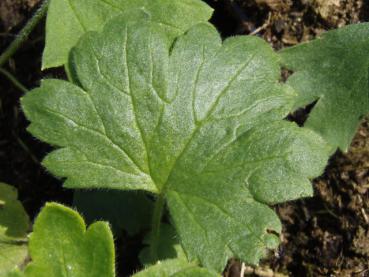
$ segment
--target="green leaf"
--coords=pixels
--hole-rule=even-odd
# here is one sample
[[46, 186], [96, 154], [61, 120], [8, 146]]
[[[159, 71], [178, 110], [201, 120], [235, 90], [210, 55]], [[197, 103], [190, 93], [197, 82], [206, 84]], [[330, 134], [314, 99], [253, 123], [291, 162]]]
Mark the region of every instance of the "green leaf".
[[9, 272], [8, 273], [4, 275], [0, 275], [2, 277], [23, 277], [25, 276], [23, 272], [17, 269], [16, 270]]
[[362, 118], [369, 112], [368, 82], [369, 54], [369, 23], [348, 26], [323, 34], [322, 37], [308, 43], [285, 49], [280, 52], [283, 65], [295, 72], [288, 80], [288, 84], [295, 88], [298, 93], [294, 109], [298, 108], [317, 101], [306, 122], [305, 126], [319, 133], [333, 146], [346, 152]]
[[5, 276], [23, 264], [26, 259], [28, 253], [26, 244], [27, 240], [27, 233], [30, 224], [28, 216], [23, 207], [20, 201], [17, 200], [18, 196], [17, 190], [13, 187], [3, 183], [0, 183], [0, 276]]
[[[159, 234], [158, 245], [158, 260], [162, 261], [168, 259], [174, 259], [174, 258], [187, 260], [186, 255], [183, 249], [180, 245], [177, 235], [173, 227], [167, 224], [162, 223], [160, 227]], [[151, 252], [150, 254], [151, 249], [150, 245], [153, 239], [153, 233], [149, 233], [144, 239], [143, 243], [147, 245], [141, 252], [139, 256], [141, 263], [145, 266], [156, 263], [157, 261], [152, 259]]]
[[198, 267], [194, 264], [189, 263], [184, 260], [178, 259], [172, 259], [174, 260], [169, 260], [162, 262], [158, 262], [157, 264], [150, 267], [132, 276], [135, 277], [221, 277], [216, 273], [203, 268]]
[[249, 263], [257, 263], [267, 249], [276, 247], [281, 226], [278, 216], [267, 205], [313, 195], [309, 179], [321, 174], [327, 160], [329, 149], [323, 140], [312, 131], [298, 128], [295, 124], [281, 120], [288, 114], [295, 97], [289, 87], [279, 83], [280, 71], [278, 57], [266, 42], [254, 36], [233, 37], [222, 42], [218, 32], [209, 24], [199, 24], [173, 42], [163, 27], [151, 22], [128, 23], [118, 18], [106, 26], [104, 32], [86, 34], [71, 54], [72, 73], [80, 86], [57, 80], [45, 80], [41, 87], [26, 95], [22, 100], [23, 111], [31, 122], [29, 129], [36, 137], [60, 148], [47, 156], [43, 163], [54, 175], [67, 178], [64, 186], [72, 188], [99, 187], [151, 191], [159, 196], [153, 218], [152, 254], [159, 245], [160, 233], [156, 228], [160, 226], [163, 199], [167, 204], [182, 245], [190, 261], [199, 260], [201, 264], [222, 271], [229, 257], [235, 256]]
[[70, 276], [77, 277], [94, 276], [98, 277], [102, 276], [106, 277], [115, 276], [114, 244], [112, 234], [107, 223], [101, 222], [97, 222], [91, 225], [87, 230], [83, 220], [78, 213], [71, 209], [56, 203], [48, 203], [42, 210], [35, 221], [33, 234], [31, 234], [29, 246], [32, 262], [26, 267], [25, 274], [28, 277], [45, 277], [56, 276], [65, 277]]
[[17, 200], [18, 196], [17, 190], [13, 187], [3, 183], [0, 183], [0, 240], [5, 240], [22, 239], [26, 238], [27, 232], [30, 225], [29, 218], [21, 202]]
[[212, 9], [200, 0], [50, 0], [46, 24], [46, 42], [42, 64], [43, 69], [54, 67], [61, 66], [67, 63], [69, 53], [72, 47], [75, 46], [81, 36], [88, 31], [101, 31], [105, 23], [110, 19], [121, 13], [124, 13], [131, 18], [140, 17], [136, 10], [141, 10], [154, 21], [160, 23], [170, 29], [173, 34], [178, 35], [192, 26], [200, 22], [204, 22], [208, 21], [212, 14]]
[[26, 261], [28, 253], [27, 244], [20, 242], [1, 241], [0, 239], [0, 276], [12, 276], [16, 274], [12, 271], [19, 267]]
[[153, 203], [145, 194], [137, 192], [118, 191], [116, 190], [103, 191], [93, 190], [91, 191], [81, 190], [74, 193], [74, 205], [77, 209], [84, 217], [87, 223], [91, 223], [97, 220], [102, 220], [107, 221], [112, 225], [113, 231], [118, 236], [123, 229], [130, 235], [134, 235], [143, 230], [144, 229], [149, 229], [153, 207]]

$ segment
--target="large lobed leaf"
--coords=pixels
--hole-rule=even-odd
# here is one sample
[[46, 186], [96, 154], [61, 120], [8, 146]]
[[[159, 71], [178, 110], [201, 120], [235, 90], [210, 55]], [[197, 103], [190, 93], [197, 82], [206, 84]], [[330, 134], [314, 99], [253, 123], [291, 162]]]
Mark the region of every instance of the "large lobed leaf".
[[281, 226], [278, 217], [267, 205], [311, 195], [312, 189], [309, 180], [321, 173], [326, 162], [329, 150], [323, 140], [312, 131], [298, 128], [295, 124], [283, 121], [294, 101], [294, 95], [288, 87], [279, 83], [280, 71], [278, 57], [264, 41], [255, 37], [234, 37], [222, 42], [216, 30], [209, 24], [198, 24], [174, 42], [161, 24], [144, 21], [134, 23], [118, 18], [106, 26], [103, 33], [90, 33], [84, 36], [71, 55], [71, 71], [78, 86], [61, 80], [45, 80], [41, 87], [28, 94], [22, 100], [23, 111], [31, 122], [29, 129], [36, 137], [60, 148], [46, 156], [44, 164], [55, 176], [66, 177], [65, 186], [72, 188], [106, 188], [150, 191], [165, 199], [183, 247], [190, 261], [198, 260], [205, 266], [222, 270], [228, 258], [234, 256], [250, 263], [257, 263], [267, 249], [276, 247]]
[[18, 191], [13, 187], [3, 183], [0, 183], [0, 276], [4, 276], [22, 265], [25, 261], [28, 255], [27, 246], [27, 233], [30, 225], [29, 218], [21, 203], [18, 199]]
[[200, 0], [50, 0], [49, 8], [47, 16], [46, 29], [46, 43], [43, 57], [42, 66], [44, 69], [63, 65], [67, 63], [69, 53], [71, 49], [78, 41], [83, 34], [89, 31], [101, 31], [104, 25], [108, 20], [121, 13], [124, 13], [134, 18], [138, 10], [143, 10], [153, 21], [161, 23], [177, 35], [181, 33], [197, 23], [208, 21], [212, 13], [212, 9]]
[[322, 37], [310, 42], [284, 49], [280, 53], [282, 57], [282, 64], [295, 72], [288, 80], [288, 84], [295, 88], [298, 93], [294, 109], [298, 108], [317, 101], [306, 122], [305, 126], [321, 134], [331, 145], [344, 151], [347, 150], [362, 118], [369, 113], [369, 90], [368, 86], [369, 80], [368, 76], [369, 64], [369, 23], [352, 25], [324, 33]]
[[45, 277], [56, 276], [65, 277], [70, 276], [77, 277], [94, 276], [98, 277], [102, 276], [111, 277], [115, 276], [114, 243], [112, 234], [107, 223], [103, 222], [97, 222], [93, 224], [86, 230], [86, 226], [79, 214], [71, 209], [56, 203], [47, 203], [38, 216], [35, 222], [29, 245], [32, 262], [28, 264], [25, 270], [24, 275], [28, 277]]

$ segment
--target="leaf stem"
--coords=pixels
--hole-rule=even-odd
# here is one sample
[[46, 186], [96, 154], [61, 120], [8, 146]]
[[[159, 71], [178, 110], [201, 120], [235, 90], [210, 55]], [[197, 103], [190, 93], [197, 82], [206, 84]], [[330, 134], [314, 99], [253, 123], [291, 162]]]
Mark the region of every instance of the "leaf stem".
[[23, 28], [17, 36], [16, 38], [0, 56], [0, 67], [4, 65], [14, 54], [23, 43], [28, 37], [29, 35], [35, 27], [44, 16], [46, 13], [48, 6], [49, 0], [44, 0], [40, 7], [39, 8], [32, 17]]
[[151, 260], [153, 261], [157, 261], [158, 259], [158, 251], [160, 236], [160, 231], [161, 221], [163, 213], [165, 202], [165, 198], [164, 193], [161, 193], [158, 197], [155, 203], [155, 205], [152, 220], [152, 234], [150, 244], [150, 250]]
[[0, 73], [2, 74], [13, 83], [13, 85], [23, 92], [23, 93], [27, 93], [28, 91], [28, 90], [21, 82], [17, 80], [17, 78], [8, 71], [2, 68], [0, 68]]

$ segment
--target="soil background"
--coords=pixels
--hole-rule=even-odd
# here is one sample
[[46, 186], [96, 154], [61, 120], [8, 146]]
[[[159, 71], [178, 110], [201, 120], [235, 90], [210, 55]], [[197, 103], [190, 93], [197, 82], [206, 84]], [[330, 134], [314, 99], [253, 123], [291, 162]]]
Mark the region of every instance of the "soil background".
[[[332, 157], [324, 175], [314, 181], [315, 197], [278, 205], [275, 208], [283, 223], [282, 242], [278, 250], [271, 254], [256, 268], [245, 266], [235, 260], [230, 261], [224, 275], [230, 277], [240, 276], [242, 271], [248, 276], [369, 276], [369, 129], [368, 120], [364, 119], [347, 154], [338, 152]], [[212, 20], [224, 38], [235, 35], [243, 35], [250, 34], [262, 37], [276, 49], [295, 45], [312, 39], [327, 30], [341, 27], [348, 24], [369, 21], [369, 0], [364, 0], [206, 0], [215, 10]], [[72, 191], [63, 189], [61, 182], [48, 174], [40, 164], [43, 157], [51, 150], [49, 146], [38, 141], [27, 133], [26, 128], [28, 124], [20, 110], [19, 103], [22, 92], [13, 86], [4, 76], [0, 75], [0, 180], [18, 187], [20, 198], [29, 214], [34, 217], [46, 201], [55, 201], [70, 205], [72, 201]], [[41, 79], [47, 77], [64, 78], [62, 69], [40, 72], [41, 58], [44, 42], [44, 22], [41, 22], [15, 56], [4, 67], [28, 88], [37, 87]], [[5, 49], [35, 10], [39, 4], [39, 0], [0, 0], [0, 52]], [[124, 237], [117, 241], [118, 249], [118, 270], [121, 276], [126, 276], [138, 268], [137, 254], [142, 246], [138, 237], [132, 238]], [[302, 125], [312, 106], [290, 115], [289, 119]]]

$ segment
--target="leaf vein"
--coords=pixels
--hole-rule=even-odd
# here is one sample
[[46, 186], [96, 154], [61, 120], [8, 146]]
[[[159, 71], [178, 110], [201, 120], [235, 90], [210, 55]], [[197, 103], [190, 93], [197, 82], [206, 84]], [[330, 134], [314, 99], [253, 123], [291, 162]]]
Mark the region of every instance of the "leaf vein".
[[181, 202], [188, 212], [188, 214], [192, 219], [195, 223], [195, 224], [199, 226], [200, 228], [204, 233], [207, 243], [210, 244], [210, 240], [209, 239], [207, 230], [204, 228], [196, 218], [195, 214], [193, 213], [186, 203], [178, 192], [174, 190], [170, 190], [176, 195], [177, 201], [178, 199], [180, 203]]
[[94, 50], [93, 51], [95, 58], [98, 74], [102, 76], [103, 81], [111, 87], [119, 91], [128, 96], [130, 95], [125, 91], [115, 85], [110, 81], [109, 81], [107, 76], [101, 71], [100, 62], [97, 56], [97, 55]]
[[[125, 171], [121, 169], [111, 165], [104, 164], [100, 162], [90, 160], [86, 155], [85, 153], [81, 153], [81, 152], [77, 150], [80, 153], [84, 156], [86, 160], [80, 161], [64, 161], [60, 162], [59, 160], [59, 163], [69, 163], [67, 164], [76, 163], [74, 164], [83, 163], [89, 163], [95, 165], [99, 167], [106, 168], [110, 168], [123, 173], [131, 176], [135, 176], [140, 177], [140, 175], [134, 174], [131, 172]], [[71, 147], [75, 149], [77, 148], [73, 147]]]
[[179, 154], [174, 162], [172, 167], [169, 173], [167, 180], [163, 186], [163, 190], [166, 189], [167, 184], [172, 174], [172, 173], [176, 166], [178, 162], [184, 154], [189, 146], [191, 142], [197, 133], [201, 128], [206, 121], [206, 120], [214, 110], [218, 103], [220, 98], [221, 98], [231, 85], [242, 72], [250, 63], [255, 56], [255, 54], [254, 53], [235, 73], [235, 75], [231, 80], [221, 92], [217, 98], [217, 99], [211, 106], [209, 111], [205, 117], [203, 121], [199, 121], [188, 140], [185, 144], [182, 150]]
[[128, 42], [128, 28], [126, 25], [125, 29], [123, 51], [123, 55], [124, 59], [123, 63], [125, 67], [126, 76], [127, 80], [128, 90], [131, 100], [133, 114], [137, 128], [140, 134], [146, 154], [146, 161], [149, 172], [150, 177], [152, 177], [151, 171], [151, 167], [150, 165], [148, 148], [146, 140], [142, 129], [138, 121], [137, 116], [136, 106], [135, 102], [134, 97], [132, 94], [131, 87], [131, 81], [129, 68], [128, 63], [128, 50], [127, 46]]
[[44, 110], [58, 117], [60, 117], [64, 120], [66, 120], [71, 122], [76, 126], [87, 131], [95, 134], [107, 141], [109, 145], [123, 154], [130, 162], [137, 169], [142, 172], [142, 171], [139, 167], [129, 155], [125, 151], [125, 150], [111, 140], [109, 136], [101, 132], [91, 128], [78, 123], [71, 118], [70, 118], [59, 112], [50, 109], [45, 107]]
[[72, 0], [67, 0], [68, 5], [69, 3], [70, 8], [75, 16], [75, 17], [80, 25], [84, 31], [85, 32], [87, 32], [87, 29], [82, 22], [81, 18], [79, 16], [76, 11], [76, 10], [71, 1]]
[[202, 46], [202, 59], [199, 67], [196, 73], [194, 85], [192, 92], [192, 109], [193, 117], [195, 121], [196, 125], [198, 123], [197, 114], [196, 116], [195, 101], [195, 95], [197, 86], [199, 81], [200, 71], [201, 71], [203, 66], [205, 62], [205, 56], [204, 51], [205, 53], [205, 48], [206, 47]]
[[[241, 225], [237, 219], [233, 217], [230, 213], [219, 205], [203, 197], [196, 195], [185, 192], [187, 193], [185, 193], [181, 191], [180, 194], [197, 199], [201, 200], [200, 201], [208, 203], [208, 205], [212, 206], [218, 210], [222, 213], [227, 217], [229, 218], [238, 225], [240, 225], [246, 228], [250, 234], [256, 234], [252, 230], [247, 224], [243, 224]], [[262, 243], [264, 244], [264, 243], [259, 237], [254, 235], [254, 237]], [[225, 243], [226, 246], [228, 246], [228, 243]]]
[[251, 62], [256, 55], [257, 54], [253, 54], [246, 62], [237, 69], [233, 77], [231, 77], [229, 81], [224, 88], [219, 94], [214, 102], [210, 107], [208, 111], [203, 120], [204, 122], [210, 116], [219, 103], [220, 100], [228, 90], [236, 79], [239, 77], [242, 72]]
[[149, 47], [148, 51], [150, 59], [150, 72], [149, 70], [150, 77], [149, 86], [152, 91], [159, 99], [165, 103], [169, 103], [166, 99], [159, 94], [156, 89], [153, 82], [153, 73], [154, 69], [153, 68], [154, 62], [153, 57], [151, 43], [152, 45], [152, 34], [150, 31], [149, 40]]

